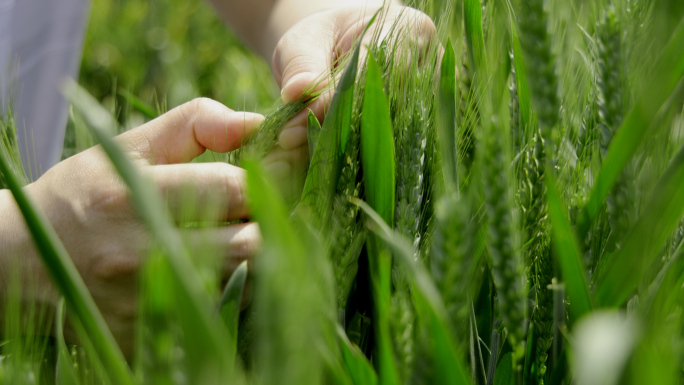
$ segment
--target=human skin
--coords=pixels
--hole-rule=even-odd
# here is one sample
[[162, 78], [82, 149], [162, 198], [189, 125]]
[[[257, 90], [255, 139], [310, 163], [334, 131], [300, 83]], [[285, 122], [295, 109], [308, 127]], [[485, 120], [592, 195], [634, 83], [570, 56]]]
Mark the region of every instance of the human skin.
[[[39, 179], [24, 188], [29, 197], [44, 213], [56, 230], [120, 346], [128, 357], [132, 356], [137, 314], [138, 272], [150, 244], [148, 233], [129, 201], [128, 192], [100, 147], [96, 146], [59, 163]], [[206, 99], [196, 99], [172, 110], [157, 119], [117, 137], [117, 141], [163, 194], [177, 222], [193, 221], [218, 222], [250, 217], [246, 206], [245, 171], [224, 163], [187, 163], [208, 149], [222, 153], [235, 149], [245, 135], [263, 119], [261, 115], [233, 111], [217, 102]], [[369, 0], [368, 7], [359, 5], [362, 1], [305, 0], [211, 0], [217, 10], [250, 46], [272, 61], [274, 75], [282, 91], [283, 101], [290, 101], [328, 70], [335, 59], [347, 52], [382, 2]], [[43, 266], [29, 232], [10, 192], [0, 189], [0, 277], [0, 323], [10, 277], [18, 278], [22, 284], [22, 302], [43, 306], [51, 312], [57, 307], [58, 294]], [[222, 274], [226, 279], [241, 261], [250, 259], [259, 248], [260, 238], [257, 223], [238, 224], [183, 231], [188, 238], [221, 251]], [[289, 122], [279, 137], [279, 144], [265, 158], [266, 168], [279, 179], [287, 180], [290, 174], [302, 171], [308, 159], [306, 116], [303, 112]], [[330, 101], [331, 93], [325, 93], [310, 107], [321, 121]], [[420, 20], [426, 35], [434, 35], [434, 25], [424, 14], [408, 9]], [[187, 203], [188, 190], [198, 208], [190, 217], [183, 213], [182, 206]], [[384, 24], [375, 27], [387, 29], [402, 9], [393, 6]], [[325, 86], [329, 80], [324, 78], [319, 87]]]
[[[99, 145], [61, 162], [36, 181], [25, 187], [27, 195], [43, 212], [54, 227], [118, 342], [126, 353], [131, 354], [133, 346], [133, 332], [137, 311], [137, 273], [151, 243], [145, 226], [133, 210], [126, 188]], [[162, 192], [176, 221], [196, 221], [223, 222], [248, 217], [245, 190], [245, 171], [225, 163], [187, 163], [208, 150], [226, 152], [236, 148], [244, 136], [264, 118], [258, 114], [233, 111], [217, 102], [201, 98], [179, 106], [160, 117], [117, 137], [117, 142], [139, 168]], [[0, 283], [10, 282], [10, 273], [22, 277], [22, 300], [26, 303], [42, 304], [50, 310], [57, 308], [58, 295], [47, 274], [17, 206], [8, 190], [1, 190], [0, 195], [0, 211], [4, 214], [0, 223], [0, 248], [2, 255]], [[224, 274], [228, 275], [239, 262], [250, 257], [258, 246], [259, 239], [257, 223], [246, 223], [205, 229], [185, 230], [189, 239], [203, 239], [222, 251]], [[198, 203], [211, 202], [212, 210], [196, 209], [191, 217], [184, 215], [182, 208], [189, 189]]]

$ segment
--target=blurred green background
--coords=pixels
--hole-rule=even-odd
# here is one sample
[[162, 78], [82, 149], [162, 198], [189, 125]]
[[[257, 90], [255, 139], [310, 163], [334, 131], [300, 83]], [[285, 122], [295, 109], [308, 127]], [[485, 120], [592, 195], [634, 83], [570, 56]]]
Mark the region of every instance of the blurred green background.
[[227, 26], [223, 23], [210, 5], [201, 0], [92, 0], [91, 10], [79, 78], [80, 83], [114, 113], [125, 128], [130, 128], [144, 122], [144, 117], [129, 106], [122, 94], [128, 91], [153, 107], [171, 108], [199, 96], [213, 98], [234, 109], [265, 112], [273, 107], [279, 96], [279, 90], [273, 79], [269, 64], [242, 44]]

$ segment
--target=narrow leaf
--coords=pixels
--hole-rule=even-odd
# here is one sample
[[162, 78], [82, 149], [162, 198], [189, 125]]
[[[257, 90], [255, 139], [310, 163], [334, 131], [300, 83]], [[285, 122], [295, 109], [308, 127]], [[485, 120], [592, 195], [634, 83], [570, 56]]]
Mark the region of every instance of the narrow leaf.
[[77, 385], [79, 382], [66, 345], [63, 332], [66, 315], [64, 298], [59, 301], [56, 317], [56, 330], [57, 348], [58, 350], [55, 380], [55, 385]]
[[678, 224], [684, 213], [684, 146], [676, 155], [654, 188], [652, 194], [642, 212], [641, 216], [627, 235], [622, 246], [612, 258], [599, 281], [597, 295], [599, 303], [604, 306], [620, 306], [629, 296], [637, 286], [669, 236]]
[[337, 332], [339, 343], [347, 370], [351, 377], [355, 385], [375, 385], [378, 383], [378, 379], [372, 365], [365, 356], [358, 346], [352, 344], [349, 340], [345, 332], [338, 325]]
[[126, 362], [122, 353], [74, 264], [54, 229], [44, 215], [23, 189], [19, 178], [10, 167], [10, 163], [4, 150], [0, 150], [0, 171], [8, 188], [12, 193], [32, 235], [41, 258], [54, 283], [66, 300], [69, 306], [79, 319], [83, 326], [113, 382], [120, 384], [134, 384], [133, 376]]
[[458, 191], [458, 182], [456, 144], [456, 73], [455, 54], [450, 38], [446, 46], [440, 69], [440, 75], [438, 96], [437, 117], [437, 131], [441, 145], [441, 162], [447, 191]]
[[529, 88], [527, 82], [527, 71], [525, 66], [523, 53], [515, 23], [511, 22], [511, 33], [514, 62], [513, 64], [515, 69], [518, 97], [518, 101], [520, 114], [520, 120], [525, 127], [529, 126], [532, 123], [530, 95]]
[[315, 150], [311, 158], [311, 163], [302, 194], [301, 206], [308, 208], [310, 212], [317, 214], [314, 218], [316, 228], [326, 228], [330, 222], [330, 214], [336, 186], [342, 166], [341, 158], [345, 151], [351, 127], [351, 118], [355, 83], [358, 66], [358, 59], [362, 40], [365, 33], [375, 20], [377, 13], [368, 24], [361, 35], [345, 69], [342, 74], [329, 107], [317, 141]]
[[108, 113], [84, 90], [73, 81], [69, 81], [63, 87], [64, 93], [83, 117], [115, 168], [130, 190], [131, 200], [142, 220], [168, 259], [176, 281], [175, 293], [178, 297], [177, 304], [183, 311], [179, 313], [182, 326], [193, 338], [186, 338], [189, 359], [195, 364], [191, 377], [210, 374], [219, 376], [231, 374], [232, 364], [227, 351], [223, 345], [228, 338], [222, 324], [216, 320], [214, 307], [207, 293], [176, 228], [164, 200], [150, 182], [141, 175], [137, 168], [110, 136], [110, 132], [116, 132], [116, 124]]
[[397, 262], [402, 266], [410, 281], [412, 289], [411, 293], [414, 299], [419, 317], [428, 325], [432, 338], [434, 353], [434, 378], [439, 378], [441, 384], [470, 384], [471, 382], [462, 361], [459, 357], [446, 322], [446, 311], [438, 291], [425, 268], [414, 260], [414, 250], [410, 243], [403, 237], [390, 229], [380, 216], [366, 203], [357, 199], [352, 200], [362, 209], [370, 221], [370, 227], [390, 248], [393, 252]]
[[[361, 162], [364, 175], [364, 185], [367, 199], [371, 207], [378, 212], [387, 223], [394, 223], [395, 188], [394, 141], [389, 108], [384, 91], [384, 85], [380, 68], [373, 56], [369, 55], [367, 61], [367, 68], [362, 115], [361, 142]], [[390, 284], [389, 275], [390, 255], [388, 251], [375, 236], [371, 236], [368, 243], [368, 254], [376, 313], [374, 323], [378, 341], [379, 369], [380, 383], [384, 385], [389, 384], [398, 384], [397, 371], [394, 360], [389, 329], [389, 316]]]
[[485, 47], [482, 20], [482, 6], [479, 0], [464, 0], [464, 13], [465, 31], [471, 68], [473, 68], [476, 73], [485, 70]]
[[513, 362], [512, 353], [506, 353], [501, 359], [496, 369], [494, 377], [494, 385], [511, 385], [515, 383], [515, 375], [513, 369]]
[[592, 306], [590, 296], [579, 247], [569, 222], [563, 213], [563, 206], [555, 187], [555, 183], [551, 173], [547, 173], [547, 193], [549, 218], [552, 225], [553, 243], [562, 273], [566, 292], [569, 299], [569, 311], [573, 322], [592, 311]]
[[653, 130], [648, 129], [662, 105], [667, 101], [684, 75], [684, 20], [682, 20], [678, 26], [669, 42], [658, 59], [652, 73], [652, 80], [648, 82], [642, 96], [625, 119], [611, 143], [589, 200], [580, 215], [578, 222], [578, 232], [580, 239], [584, 237], [598, 214], [611, 188], [639, 146]]
[[[377, 362], [380, 384], [383, 385], [399, 385], [398, 374], [398, 370], [395, 363], [389, 324], [391, 295], [390, 291], [391, 281], [391, 255], [387, 249], [378, 246], [371, 246], [371, 252], [375, 254], [372, 259], [371, 266], [374, 271], [371, 284], [373, 293], [374, 307], [373, 321], [376, 336]], [[376, 240], [371, 237], [371, 245]]]
[[337, 348], [332, 351], [331, 344], [324, 341], [335, 341], [334, 323], [336, 319], [336, 308], [332, 283], [332, 272], [322, 244], [299, 214], [294, 216], [295, 224], [288, 220], [288, 212], [283, 201], [271, 183], [265, 177], [264, 171], [256, 161], [248, 160], [246, 164], [251, 213], [258, 222], [263, 238], [262, 250], [255, 262], [258, 273], [256, 277], [255, 300], [259, 337], [256, 356], [263, 382], [271, 384], [295, 385], [320, 382], [326, 362], [328, 370], [335, 370]]
[[225, 287], [219, 307], [220, 315], [225, 325], [228, 332], [227, 349], [232, 361], [233, 361], [237, 351], [238, 327], [241, 304], [248, 271], [247, 261], [243, 261], [233, 273]]
[[388, 224], [394, 224], [395, 188], [395, 165], [393, 132], [388, 104], [383, 89], [383, 81], [380, 68], [373, 56], [369, 54], [362, 116], [361, 143], [361, 162], [363, 167], [366, 196], [368, 203], [383, 219]]
[[321, 126], [318, 120], [315, 116], [311, 110], [309, 110], [308, 118], [307, 123], [307, 131], [309, 151], [310, 161], [312, 160], [315, 149], [321, 130]]
[[155, 119], [160, 115], [152, 107], [127, 90], [122, 88], [118, 93], [136, 110], [144, 115], [150, 119]]

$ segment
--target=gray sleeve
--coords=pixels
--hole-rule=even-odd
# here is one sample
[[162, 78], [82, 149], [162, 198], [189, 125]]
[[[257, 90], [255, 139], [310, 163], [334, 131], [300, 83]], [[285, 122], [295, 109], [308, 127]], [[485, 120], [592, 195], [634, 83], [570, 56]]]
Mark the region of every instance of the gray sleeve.
[[60, 82], [66, 77], [77, 78], [83, 44], [83, 38], [89, 7], [89, 0], [0, 0], [0, 64], [12, 68], [1, 77], [3, 109], [9, 100], [14, 111], [18, 132], [20, 149], [25, 167], [31, 176], [36, 179], [60, 160], [67, 117], [68, 103], [59, 91]]

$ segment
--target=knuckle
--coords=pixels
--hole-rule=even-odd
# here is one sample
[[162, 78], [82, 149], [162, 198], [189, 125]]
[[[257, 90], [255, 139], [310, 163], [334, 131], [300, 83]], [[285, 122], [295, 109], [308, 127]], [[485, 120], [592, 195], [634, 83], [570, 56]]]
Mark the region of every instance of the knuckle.
[[119, 212], [126, 211], [129, 205], [129, 193], [123, 181], [113, 174], [110, 178], [103, 179], [101, 183], [97, 183], [90, 192], [89, 199], [85, 208], [86, 211]]
[[99, 278], [108, 281], [115, 280], [133, 275], [140, 269], [140, 262], [138, 258], [129, 255], [127, 256], [119, 256], [114, 258], [110, 256], [102, 259], [101, 260], [97, 267], [97, 274]]
[[128, 299], [130, 300], [120, 302], [117, 310], [117, 314], [124, 320], [133, 321], [137, 319], [138, 311], [139, 307], [136, 299], [134, 298]]

